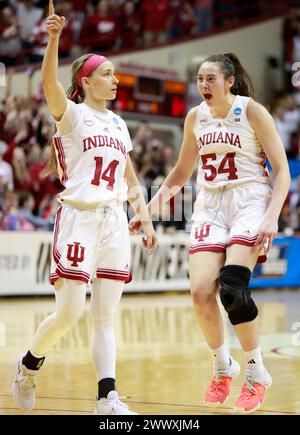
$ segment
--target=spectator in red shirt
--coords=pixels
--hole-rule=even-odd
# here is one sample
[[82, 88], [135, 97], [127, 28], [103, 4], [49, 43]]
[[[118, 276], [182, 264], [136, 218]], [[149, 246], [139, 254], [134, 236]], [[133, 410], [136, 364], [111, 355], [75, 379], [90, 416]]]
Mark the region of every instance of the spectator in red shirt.
[[[86, 0], [71, 0], [72, 6], [72, 10], [77, 12], [84, 13], [86, 12], [87, 2]], [[59, 6], [58, 4], [57, 7]]]
[[141, 26], [140, 21], [140, 14], [136, 11], [135, 4], [133, 0], [127, 0], [124, 4], [122, 9], [122, 13], [120, 18], [121, 26], [121, 35], [122, 47], [129, 48], [133, 48], [139, 45], [139, 39]]
[[90, 51], [97, 51], [104, 52], [120, 47], [120, 26], [118, 26], [118, 21], [116, 16], [114, 13], [108, 0], [100, 0], [96, 7], [95, 13], [88, 17], [82, 31], [80, 41], [81, 45], [86, 47]]
[[32, 183], [32, 192], [34, 193], [35, 205], [35, 209], [39, 208], [40, 204], [46, 196], [52, 197], [57, 195], [57, 193], [61, 191], [62, 187], [57, 177], [51, 176], [45, 176], [43, 172], [50, 157], [51, 148], [49, 145], [43, 148], [41, 160], [32, 164], [29, 169], [30, 178]]
[[166, 41], [167, 34], [170, 28], [172, 18], [171, 14], [170, 1], [168, 0], [153, 1], [151, 0], [144, 0], [140, 8], [141, 16], [142, 28], [144, 32], [144, 42], [146, 46], [152, 44], [160, 44]]

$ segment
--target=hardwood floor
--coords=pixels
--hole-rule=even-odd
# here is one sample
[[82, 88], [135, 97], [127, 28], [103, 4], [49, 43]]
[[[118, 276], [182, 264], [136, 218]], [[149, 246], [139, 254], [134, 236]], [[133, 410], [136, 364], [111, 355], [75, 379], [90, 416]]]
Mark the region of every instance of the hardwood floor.
[[[240, 390], [243, 380], [242, 374], [232, 385], [232, 392], [229, 402], [218, 408], [211, 408], [205, 405], [203, 397], [211, 376], [211, 357], [195, 322], [189, 293], [180, 293], [124, 295], [117, 314], [116, 327], [118, 363], [117, 372], [119, 393], [135, 412], [145, 415], [176, 415], [231, 414], [233, 403]], [[266, 398], [264, 405], [257, 414], [300, 414], [300, 291], [270, 291], [253, 292], [260, 311], [261, 341], [265, 362], [273, 378], [273, 385]], [[47, 356], [45, 364], [38, 377], [36, 409], [31, 414], [92, 414], [96, 392], [96, 384], [89, 346], [91, 329], [88, 300], [85, 313], [75, 328], [66, 335]], [[11, 385], [14, 374], [14, 362], [17, 355], [26, 350], [40, 321], [55, 310], [54, 298], [37, 298], [1, 298], [0, 304], [0, 414], [26, 414], [30, 413], [16, 408], [11, 395]], [[229, 324], [225, 318], [227, 339], [231, 347], [233, 356], [243, 365], [242, 352]]]

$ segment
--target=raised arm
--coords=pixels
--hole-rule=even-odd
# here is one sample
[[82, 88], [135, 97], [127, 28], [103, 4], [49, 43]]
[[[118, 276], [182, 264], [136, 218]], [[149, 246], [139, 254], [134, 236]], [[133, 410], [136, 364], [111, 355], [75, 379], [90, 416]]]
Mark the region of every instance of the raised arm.
[[59, 38], [66, 18], [55, 15], [53, 0], [49, 0], [49, 15], [46, 19], [48, 36], [48, 42], [42, 65], [42, 78], [44, 91], [49, 108], [54, 118], [58, 121], [60, 120], [66, 109], [67, 105], [67, 98], [63, 87], [57, 78], [58, 66], [58, 54]]
[[291, 181], [288, 163], [284, 147], [281, 139], [278, 133], [273, 119], [269, 112], [260, 104], [250, 99], [247, 110], [247, 117], [253, 129], [255, 130], [257, 137], [263, 148], [271, 165], [275, 177], [272, 196], [265, 218], [260, 229], [260, 234], [256, 242], [256, 246], [260, 249], [268, 242], [267, 252], [269, 251], [273, 240], [278, 230], [278, 219], [283, 205], [288, 193]]

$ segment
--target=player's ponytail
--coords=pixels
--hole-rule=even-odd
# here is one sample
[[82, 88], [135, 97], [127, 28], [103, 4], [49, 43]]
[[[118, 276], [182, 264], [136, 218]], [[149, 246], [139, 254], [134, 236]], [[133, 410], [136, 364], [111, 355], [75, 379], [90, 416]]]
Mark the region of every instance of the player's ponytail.
[[247, 96], [254, 98], [255, 94], [254, 87], [251, 78], [247, 72], [242, 65], [240, 61], [237, 56], [233, 53], [225, 53], [224, 56], [229, 59], [232, 63], [234, 67], [235, 71], [235, 82], [231, 89], [232, 94], [236, 95]]
[[213, 55], [204, 60], [201, 64], [205, 62], [217, 63], [224, 75], [224, 78], [227, 79], [231, 76], [235, 76], [235, 82], [231, 89], [231, 93], [235, 95], [247, 96], [251, 97], [255, 99], [255, 93], [253, 84], [251, 79], [249, 75], [240, 62], [238, 58], [235, 54], [231, 53], [227, 53], [219, 55]]
[[93, 55], [91, 54], [85, 54], [79, 58], [74, 61], [72, 65], [71, 80], [71, 84], [69, 88], [68, 88], [66, 92], [67, 98], [71, 100], [77, 104], [83, 102], [84, 98], [84, 92], [82, 88], [78, 86], [77, 79], [77, 75], [79, 71], [87, 59]]
[[44, 169], [42, 173], [44, 177], [48, 176], [52, 176], [51, 175], [58, 177], [58, 171], [57, 162], [54, 144], [54, 140], [52, 139], [51, 143], [51, 147], [50, 156]]

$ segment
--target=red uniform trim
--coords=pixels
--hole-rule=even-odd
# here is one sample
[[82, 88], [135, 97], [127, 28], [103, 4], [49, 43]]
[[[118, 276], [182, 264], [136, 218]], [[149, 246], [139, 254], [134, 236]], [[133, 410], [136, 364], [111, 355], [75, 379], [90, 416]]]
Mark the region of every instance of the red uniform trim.
[[61, 183], [64, 185], [68, 179], [67, 174], [67, 169], [65, 161], [65, 156], [62, 143], [61, 138], [57, 137], [54, 137], [53, 139], [57, 152], [58, 162], [60, 166], [62, 172], [62, 176], [60, 178]]
[[189, 249], [189, 254], [192, 254], [203, 251], [222, 252], [224, 252], [226, 249], [226, 245], [224, 244], [203, 244], [201, 245], [191, 246]]
[[89, 281], [89, 274], [80, 271], [76, 272], [73, 271], [68, 269], [61, 269], [59, 264], [56, 269], [55, 273], [50, 274], [50, 282], [52, 285], [56, 282], [59, 277], [68, 279], [73, 280], [78, 280], [88, 284]]
[[130, 272], [126, 271], [114, 270], [110, 269], [98, 268], [96, 272], [96, 277], [99, 278], [111, 279], [114, 280], [125, 281], [125, 283], [129, 283], [132, 279], [132, 275]]

